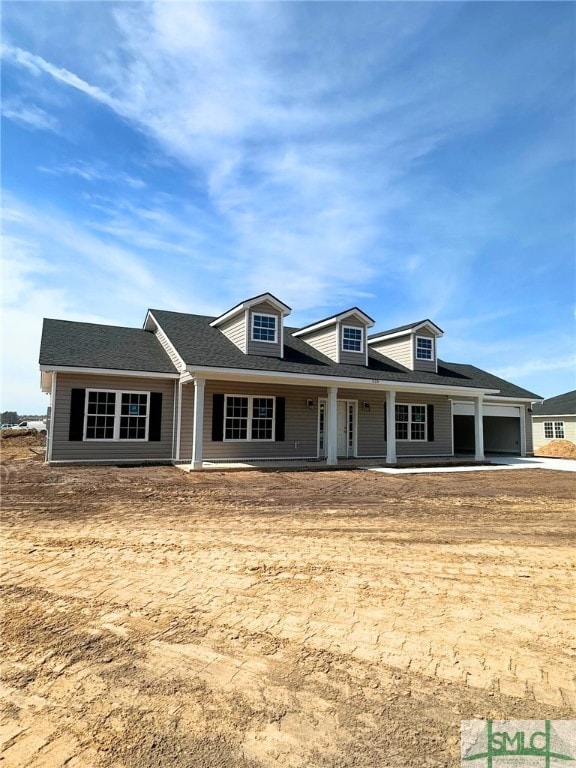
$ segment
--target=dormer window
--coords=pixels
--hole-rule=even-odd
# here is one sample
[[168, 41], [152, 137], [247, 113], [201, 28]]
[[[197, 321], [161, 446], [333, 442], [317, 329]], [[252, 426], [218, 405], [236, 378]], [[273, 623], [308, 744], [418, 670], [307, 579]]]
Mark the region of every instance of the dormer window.
[[342, 351], [355, 352], [363, 352], [363, 328], [344, 326], [342, 328]]
[[423, 360], [428, 360], [430, 361], [434, 359], [433, 344], [433, 339], [425, 337], [416, 337], [416, 359]]
[[252, 341], [256, 341], [273, 343], [277, 343], [277, 316], [265, 314], [252, 314], [252, 333], [251, 335]]

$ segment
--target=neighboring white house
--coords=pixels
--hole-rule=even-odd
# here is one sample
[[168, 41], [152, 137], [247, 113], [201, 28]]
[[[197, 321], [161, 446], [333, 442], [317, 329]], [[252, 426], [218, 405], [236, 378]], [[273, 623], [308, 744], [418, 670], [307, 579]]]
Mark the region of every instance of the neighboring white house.
[[538, 450], [554, 439], [564, 439], [576, 444], [576, 390], [575, 390], [545, 400], [540, 404], [533, 405], [532, 421], [534, 450]]

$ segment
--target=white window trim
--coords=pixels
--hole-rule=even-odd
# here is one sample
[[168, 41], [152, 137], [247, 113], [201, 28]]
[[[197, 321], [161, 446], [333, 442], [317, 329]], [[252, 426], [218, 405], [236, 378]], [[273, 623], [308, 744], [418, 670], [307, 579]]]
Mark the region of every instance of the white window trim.
[[[341, 326], [340, 343], [340, 348], [342, 352], [348, 353], [363, 354], [364, 352], [364, 328], [356, 326], [343, 325]], [[352, 330], [360, 332], [360, 349], [355, 350], [349, 349], [344, 348], [345, 336], [345, 330]]]
[[[252, 312], [250, 324], [251, 329], [250, 334], [251, 342], [255, 343], [278, 344], [279, 322], [279, 318], [277, 315], [261, 312]], [[273, 318], [275, 322], [274, 331], [274, 340], [258, 339], [254, 338], [254, 325], [256, 317], [264, 317]]]
[[[257, 395], [235, 394], [225, 394], [223, 420], [223, 442], [239, 443], [262, 442], [275, 442], [276, 404], [276, 396], [256, 394]], [[227, 398], [248, 398], [248, 416], [246, 417], [247, 425], [247, 436], [245, 439], [239, 438], [226, 438]], [[253, 406], [253, 399], [272, 399], [273, 403], [272, 430], [272, 438], [251, 438], [252, 431], [251, 427]]]
[[[408, 407], [408, 422], [398, 422], [395, 417], [395, 434], [396, 432], [396, 425], [399, 423], [408, 424], [408, 438], [401, 438], [395, 437], [396, 442], [427, 442], [428, 438], [428, 409], [426, 404], [422, 403], [408, 403], [396, 402], [394, 406], [404, 406]], [[424, 423], [425, 426], [423, 438], [412, 438], [411, 434], [412, 414], [412, 407], [424, 407], [425, 420]], [[413, 422], [416, 423], [423, 423], [421, 422]]]
[[[415, 356], [417, 361], [431, 362], [435, 362], [435, 346], [434, 339], [429, 337], [415, 335]], [[420, 339], [425, 340], [431, 343], [431, 357], [423, 357], [419, 355], [418, 342]]]
[[[557, 439], [565, 439], [565, 425], [564, 421], [548, 420], [544, 422], [543, 430], [544, 434], [544, 439], [550, 440]], [[549, 425], [552, 436], [547, 438], [546, 434], [546, 426]]]
[[[92, 443], [99, 442], [117, 442], [121, 443], [142, 442], [147, 442], [149, 435], [150, 401], [150, 391], [137, 391], [108, 389], [101, 389], [87, 388], [85, 394], [83, 436], [83, 441]], [[90, 392], [101, 393], [115, 393], [115, 399], [114, 428], [113, 438], [91, 438], [87, 437], [87, 421], [88, 417], [96, 414], [88, 414], [88, 398]], [[121, 407], [121, 395], [126, 394], [146, 395], [147, 399], [146, 414], [145, 438], [119, 438], [120, 429]]]

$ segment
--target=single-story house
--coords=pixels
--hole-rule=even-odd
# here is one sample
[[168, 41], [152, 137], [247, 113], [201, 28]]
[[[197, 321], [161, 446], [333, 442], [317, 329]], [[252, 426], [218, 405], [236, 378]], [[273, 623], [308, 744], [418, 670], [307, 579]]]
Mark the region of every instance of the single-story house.
[[529, 408], [538, 396], [471, 365], [443, 362], [437, 355], [443, 331], [429, 319], [370, 334], [375, 321], [356, 306], [301, 328], [287, 327], [285, 321], [292, 309], [268, 292], [241, 302], [217, 318], [150, 308], [141, 329], [50, 319], [44, 321], [40, 355], [41, 387], [52, 398], [46, 455], [48, 463], [83, 462], [183, 462], [198, 470], [208, 463], [275, 460], [317, 461], [336, 466], [341, 458], [376, 458], [393, 465], [399, 457], [444, 457], [468, 451], [479, 461], [488, 450], [526, 455], [533, 451]]
[[538, 450], [554, 439], [566, 439], [576, 444], [576, 390], [574, 390], [545, 400], [533, 406], [532, 421], [533, 438], [534, 450]]

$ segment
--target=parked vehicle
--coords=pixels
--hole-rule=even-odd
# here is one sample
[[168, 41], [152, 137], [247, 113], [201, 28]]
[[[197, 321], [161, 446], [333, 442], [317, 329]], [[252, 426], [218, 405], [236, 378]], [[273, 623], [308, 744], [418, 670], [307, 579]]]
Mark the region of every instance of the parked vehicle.
[[43, 421], [22, 421], [17, 425], [10, 428], [17, 430], [22, 430], [31, 429], [36, 430], [42, 434], [47, 434], [47, 424]]

